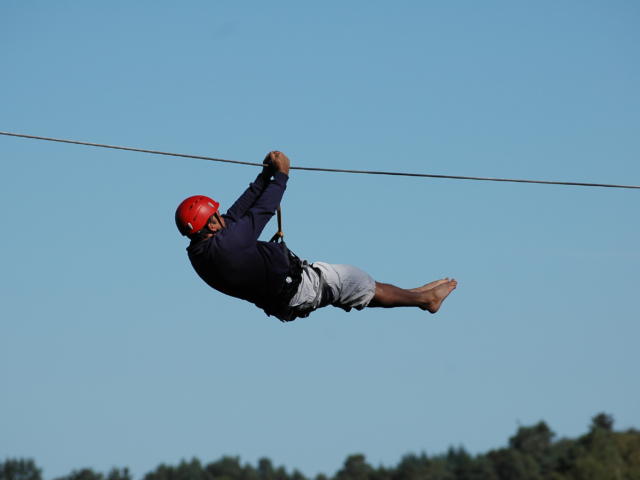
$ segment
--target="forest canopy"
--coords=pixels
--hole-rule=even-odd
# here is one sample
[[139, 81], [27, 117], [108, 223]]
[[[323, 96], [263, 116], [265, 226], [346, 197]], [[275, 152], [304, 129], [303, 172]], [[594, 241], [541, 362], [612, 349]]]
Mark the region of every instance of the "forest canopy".
[[[532, 426], [521, 426], [509, 440], [506, 447], [471, 456], [463, 447], [452, 447], [445, 453], [430, 456], [425, 453], [405, 455], [395, 466], [371, 466], [362, 453], [347, 456], [342, 467], [332, 476], [322, 474], [309, 478], [294, 469], [291, 473], [283, 466], [274, 466], [269, 458], [261, 458], [256, 465], [242, 463], [239, 457], [226, 456], [205, 465], [198, 459], [181, 462], [175, 466], [161, 464], [153, 471], [145, 474], [140, 480], [548, 480], [640, 480], [640, 430], [614, 431], [612, 416], [602, 413], [593, 417], [587, 433], [575, 439], [555, 439], [555, 433], [542, 421]], [[43, 480], [42, 472], [33, 459], [9, 459], [0, 462], [0, 480]], [[100, 473], [88, 468], [81, 468], [53, 480], [134, 480], [127, 468], [114, 468], [106, 473]]]

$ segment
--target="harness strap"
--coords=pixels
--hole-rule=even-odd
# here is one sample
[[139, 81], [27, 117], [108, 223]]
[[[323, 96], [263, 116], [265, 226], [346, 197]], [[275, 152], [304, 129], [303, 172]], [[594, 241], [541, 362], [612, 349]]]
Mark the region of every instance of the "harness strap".
[[277, 214], [278, 230], [271, 239], [270, 242], [276, 242], [274, 243], [283, 242], [284, 233], [282, 229], [282, 215], [281, 208], [279, 205], [277, 209]]

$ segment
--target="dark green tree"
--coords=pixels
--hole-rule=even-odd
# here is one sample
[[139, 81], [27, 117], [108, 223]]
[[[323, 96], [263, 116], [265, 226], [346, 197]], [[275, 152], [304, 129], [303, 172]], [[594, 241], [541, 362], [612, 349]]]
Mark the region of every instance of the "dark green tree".
[[491, 464], [485, 457], [474, 459], [463, 447], [456, 448], [450, 448], [447, 453], [445, 458], [448, 471], [455, 480], [497, 480], [497, 477], [493, 471]]
[[[210, 480], [259, 480], [259, 471], [250, 465], [241, 465], [239, 457], [226, 456], [215, 462], [211, 463], [206, 466], [206, 470]], [[280, 469], [277, 469], [275, 473], [277, 480], [278, 480], [282, 477], [277, 475], [281, 475]]]
[[617, 480], [621, 478], [625, 478], [622, 474], [625, 468], [625, 463], [616, 443], [612, 417], [604, 413], [600, 413], [592, 418], [589, 433], [574, 441], [568, 456], [570, 461], [569, 468], [565, 468], [563, 473], [568, 479], [583, 480]]
[[106, 480], [133, 480], [127, 467], [121, 469], [117, 468], [112, 468], [106, 477]]
[[531, 457], [537, 465], [536, 471], [543, 476], [548, 475], [553, 469], [551, 453], [552, 440], [556, 434], [549, 428], [545, 422], [541, 421], [530, 427], [523, 426], [519, 427], [515, 435], [509, 439], [509, 443], [510, 447], [525, 456]]
[[210, 478], [217, 480], [237, 480], [242, 478], [243, 470], [238, 457], [225, 456], [220, 459], [207, 465], [205, 469]]
[[371, 480], [374, 469], [367, 463], [364, 455], [360, 454], [349, 455], [345, 461], [342, 469], [338, 471], [335, 477], [335, 480]]
[[598, 414], [593, 417], [590, 429], [592, 431], [600, 429], [605, 431], [612, 432], [613, 430], [614, 420], [612, 416], [603, 412]]
[[498, 476], [493, 467], [491, 460], [485, 455], [479, 455], [472, 459], [471, 465], [464, 470], [458, 473], [458, 480], [498, 480]]
[[[349, 455], [340, 470], [332, 477], [322, 474], [317, 475], [315, 480], [640, 480], [640, 432], [633, 429], [622, 432], [615, 432], [613, 416], [600, 412], [592, 418], [588, 432], [579, 438], [554, 440], [554, 434], [544, 422], [529, 426], [521, 426], [509, 440], [507, 447], [474, 456], [461, 447], [449, 449], [446, 453], [434, 456], [412, 454], [404, 456], [395, 467], [371, 467], [363, 454]], [[182, 461], [176, 466], [161, 465], [144, 476], [142, 480], [307, 480], [303, 474], [295, 470], [290, 475], [284, 467], [275, 467], [269, 458], [261, 458], [255, 467], [249, 464], [242, 465], [238, 457], [226, 456], [203, 467], [199, 460]], [[30, 459], [8, 459], [0, 463], [0, 480], [42, 480], [41, 470]], [[128, 468], [113, 468], [106, 475], [86, 467], [54, 480], [133, 480]]]
[[260, 458], [258, 462], [257, 472], [259, 480], [275, 480], [275, 470], [270, 459], [266, 458]]
[[32, 459], [8, 459], [3, 462], [0, 462], [0, 480], [41, 480], [41, 469], [38, 468]]
[[487, 458], [491, 461], [493, 470], [499, 480], [543, 480], [543, 476], [540, 472], [540, 467], [533, 457], [514, 449], [502, 449], [488, 452]]
[[535, 425], [530, 427], [519, 427], [515, 435], [509, 439], [509, 443], [510, 447], [526, 454], [536, 457], [540, 457], [546, 454], [551, 445], [552, 440], [555, 435], [546, 424], [542, 421]]
[[[274, 467], [270, 459], [266, 458], [262, 458], [258, 460], [257, 473], [257, 478], [260, 480], [307, 480], [300, 472], [296, 471], [289, 475], [284, 467]], [[245, 475], [247, 474], [245, 466]]]
[[61, 477], [55, 480], [104, 480], [104, 475], [89, 468], [84, 468], [82, 469], [74, 470], [69, 474], [65, 476]]
[[431, 461], [425, 453], [423, 453], [419, 456], [414, 454], [409, 454], [404, 456], [396, 468], [392, 476], [392, 480], [419, 480], [428, 477], [431, 466]]
[[195, 458], [188, 462], [183, 460], [177, 467], [161, 464], [156, 470], [145, 475], [144, 480], [211, 480], [210, 476], [207, 471], [203, 468], [199, 460]]

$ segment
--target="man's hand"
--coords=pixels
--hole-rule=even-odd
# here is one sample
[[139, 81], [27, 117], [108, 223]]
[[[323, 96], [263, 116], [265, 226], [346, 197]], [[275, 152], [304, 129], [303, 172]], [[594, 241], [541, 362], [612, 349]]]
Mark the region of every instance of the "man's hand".
[[279, 151], [273, 151], [269, 152], [265, 158], [264, 162], [270, 166], [264, 168], [270, 168], [275, 171], [285, 173], [283, 174], [289, 175], [290, 161], [288, 157], [283, 153]]

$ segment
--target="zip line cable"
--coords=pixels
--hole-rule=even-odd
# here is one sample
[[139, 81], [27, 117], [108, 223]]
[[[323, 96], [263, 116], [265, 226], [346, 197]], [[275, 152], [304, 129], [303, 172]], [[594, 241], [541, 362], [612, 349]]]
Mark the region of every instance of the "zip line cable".
[[[628, 189], [640, 189], [640, 185], [628, 185], [593, 183], [537, 180], [463, 176], [401, 172], [360, 170], [291, 166], [290, 169], [321, 172], [364, 174], [395, 176], [420, 177], [446, 179], [503, 182], [572, 186], [617, 188]], [[167, 152], [147, 149], [103, 144], [74, 140], [54, 138], [0, 131], [0, 135], [80, 145], [161, 155], [204, 160], [226, 163], [261, 167], [267, 165], [262, 163], [223, 159], [205, 156]]]

